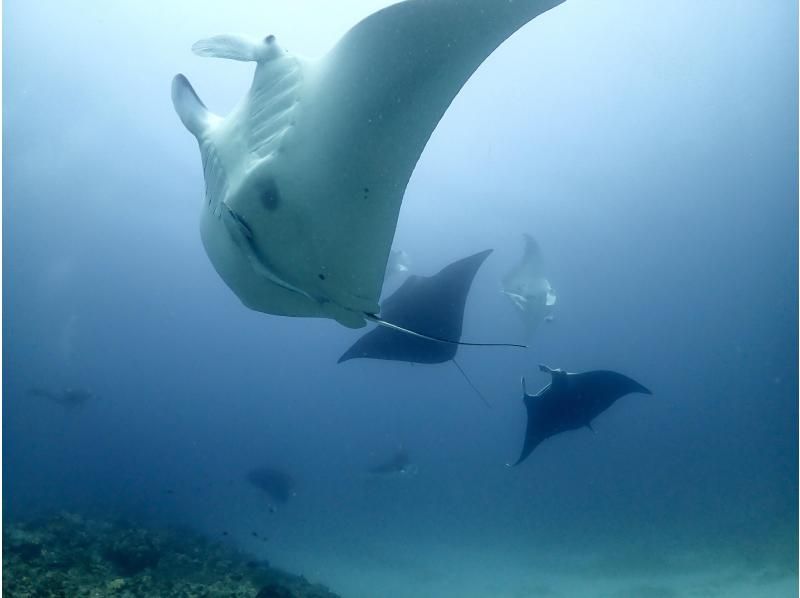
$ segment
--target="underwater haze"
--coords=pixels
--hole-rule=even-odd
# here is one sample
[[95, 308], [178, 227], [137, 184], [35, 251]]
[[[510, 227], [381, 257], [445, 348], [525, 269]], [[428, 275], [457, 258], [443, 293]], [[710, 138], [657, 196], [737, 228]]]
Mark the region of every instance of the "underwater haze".
[[[329, 320], [272, 316], [248, 310], [213, 270], [199, 237], [204, 181], [196, 143], [173, 111], [169, 85], [175, 73], [185, 73], [209, 109], [227, 115], [251, 85], [253, 64], [197, 57], [190, 50], [194, 41], [220, 33], [273, 34], [284, 48], [300, 56], [320, 56], [361, 19], [391, 2], [372, 0], [342, 2], [272, 0], [91, 2], [10, 0], [3, 9], [3, 525], [60, 512], [192, 530], [354, 598], [797, 596], [798, 457], [798, 7], [791, 0], [568, 0], [523, 26], [482, 64], [451, 104], [422, 154], [407, 189], [393, 245], [410, 255], [410, 273], [429, 276], [455, 260], [491, 248], [466, 301], [464, 341], [528, 343], [528, 349], [459, 347], [458, 362], [492, 405], [487, 408], [452, 364], [424, 365], [361, 359], [336, 363], [362, 333]], [[632, 377], [654, 393], [624, 397], [587, 428], [550, 438], [515, 468], [527, 424], [520, 379], [525, 375], [530, 393], [549, 382], [539, 363], [576, 372], [609, 368]], [[552, 316], [529, 337], [511, 302], [500, 291], [502, 278], [520, 259], [525, 233], [538, 241], [557, 300]], [[415, 466], [396, 476], [371, 476], [369, 469], [402, 450]], [[49, 400], [31, 389], [46, 389], [62, 400]]]

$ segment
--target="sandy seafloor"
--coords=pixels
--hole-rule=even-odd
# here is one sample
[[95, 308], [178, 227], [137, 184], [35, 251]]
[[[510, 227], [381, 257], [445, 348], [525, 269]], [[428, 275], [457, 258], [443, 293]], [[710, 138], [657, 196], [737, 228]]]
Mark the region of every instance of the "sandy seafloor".
[[[604, 576], [556, 571], [501, 554], [489, 559], [484, 552], [460, 553], [429, 548], [416, 552], [403, 568], [397, 568], [386, 562], [392, 556], [374, 554], [359, 562], [340, 560], [333, 554], [329, 560], [320, 558], [318, 569], [322, 577], [342, 595], [357, 598], [376, 596], [374, 588], [381, 588], [380, 595], [389, 598], [406, 598], [424, 596], [447, 598], [540, 598], [550, 597], [599, 598], [687, 598], [691, 597], [762, 598], [776, 598], [798, 596], [797, 580], [790, 576], [776, 576], [769, 572], [747, 572], [733, 566], [719, 566], [713, 561], [697, 564], [698, 570], [682, 574], [626, 575]], [[570, 569], [569, 560], [565, 557], [558, 565]], [[576, 561], [571, 566], [578, 572], [584, 563]]]
[[791, 529], [779, 530], [771, 544], [762, 537], [737, 536], [725, 531], [716, 536], [711, 531], [682, 534], [657, 524], [652, 530], [642, 526], [640, 536], [633, 528], [600, 538], [589, 533], [583, 542], [574, 535], [561, 539], [548, 532], [539, 543], [521, 532], [527, 523], [521, 521], [516, 534], [508, 529], [508, 521], [452, 516], [441, 510], [437, 515], [414, 511], [414, 501], [408, 501], [406, 510], [398, 505], [408, 498], [409, 486], [424, 484], [423, 479], [384, 479], [366, 482], [373, 497], [388, 491], [396, 494], [398, 507], [376, 522], [337, 520], [334, 514], [326, 520], [285, 511], [272, 529], [273, 537], [266, 541], [250, 537], [248, 521], [257, 520], [263, 510], [241, 510], [229, 523], [239, 547], [280, 567], [302, 575], [347, 598], [789, 598], [799, 596], [795, 538]]

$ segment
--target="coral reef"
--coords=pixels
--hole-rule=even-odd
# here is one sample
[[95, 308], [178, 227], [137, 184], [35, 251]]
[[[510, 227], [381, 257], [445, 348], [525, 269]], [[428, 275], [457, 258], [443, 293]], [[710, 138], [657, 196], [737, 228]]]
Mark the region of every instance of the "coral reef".
[[134, 598], [144, 596], [197, 598], [338, 598], [323, 586], [309, 583], [305, 578], [281, 571], [262, 561], [255, 561], [229, 547], [184, 530], [140, 528], [121, 521], [113, 522], [89, 519], [67, 513], [31, 522], [3, 523], [3, 596], [10, 598], [65, 598], [74, 596]]

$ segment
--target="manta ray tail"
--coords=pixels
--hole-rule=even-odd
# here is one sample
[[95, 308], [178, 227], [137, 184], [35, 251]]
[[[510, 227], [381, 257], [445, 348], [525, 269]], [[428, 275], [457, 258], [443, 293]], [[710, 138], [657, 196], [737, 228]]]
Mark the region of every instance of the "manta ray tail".
[[454, 358], [451, 360], [469, 385], [488, 408], [493, 407], [486, 397], [480, 391], [475, 385], [460, 365]]
[[374, 322], [379, 325], [420, 338], [436, 342], [465, 346], [502, 347], [527, 348], [527, 345], [507, 343], [478, 343], [459, 341], [450, 339], [446, 339], [414, 331], [384, 320], [375, 314], [364, 313], [364, 317], [368, 320]]

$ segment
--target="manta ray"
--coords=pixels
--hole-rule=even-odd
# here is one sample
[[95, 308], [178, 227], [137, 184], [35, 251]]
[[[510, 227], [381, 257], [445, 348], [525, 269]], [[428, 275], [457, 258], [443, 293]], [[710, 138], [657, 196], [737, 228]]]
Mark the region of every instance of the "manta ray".
[[28, 390], [29, 396], [41, 397], [68, 408], [73, 408], [80, 407], [96, 398], [96, 395], [87, 389], [79, 388], [68, 388], [58, 391], [54, 391], [39, 387], [35, 387]]
[[523, 448], [515, 466], [526, 459], [539, 444], [548, 438], [560, 433], [585, 427], [591, 430], [592, 421], [620, 398], [631, 393], [652, 394], [650, 390], [625, 375], [616, 372], [601, 370], [578, 373], [569, 373], [559, 369], [553, 369], [541, 364], [539, 370], [551, 374], [551, 382], [535, 395], [528, 395], [524, 378], [522, 379], [523, 399], [527, 412], [527, 427]]
[[435, 364], [451, 361], [483, 402], [490, 407], [486, 398], [474, 384], [455, 358], [459, 345], [496, 346], [488, 343], [461, 342], [462, 329], [467, 297], [477, 271], [493, 250], [489, 249], [461, 259], [448, 265], [432, 276], [410, 275], [394, 293], [383, 302], [381, 312], [393, 325], [377, 327], [361, 336], [339, 359], [337, 363], [360, 358], [386, 360], [425, 364]]
[[367, 470], [369, 474], [383, 476], [395, 475], [412, 476], [418, 474], [418, 468], [410, 459], [406, 451], [401, 449], [389, 458], [374, 465]]
[[273, 35], [256, 39], [237, 35], [219, 35], [196, 42], [192, 48], [196, 55], [256, 63], [252, 86], [237, 106], [223, 118], [208, 110], [183, 74], [172, 79], [172, 101], [181, 121], [198, 142], [206, 185], [200, 226], [203, 245], [217, 273], [247, 307], [273, 315], [330, 318], [348, 327], [361, 328], [367, 320], [376, 320], [386, 265], [405, 189], [425, 145], [454, 97], [482, 62], [517, 29], [564, 0], [406, 0], [372, 14], [349, 30], [327, 54], [316, 60], [303, 59], [283, 49]]
[[279, 503], [286, 503], [290, 497], [294, 495], [294, 488], [295, 484], [293, 478], [289, 474], [282, 470], [269, 467], [261, 467], [249, 471], [246, 477], [247, 481], [255, 487], [265, 493], [275, 501]]
[[[448, 265], [432, 276], [412, 275], [389, 297], [382, 303], [381, 312], [398, 327], [377, 327], [361, 336], [339, 359], [338, 363], [359, 358], [376, 359], [430, 364], [448, 362], [455, 357], [460, 343], [442, 343], [428, 340], [432, 338], [454, 339], [460, 342], [467, 297], [477, 271], [493, 250], [489, 249], [456, 261]], [[419, 331], [418, 335], [406, 334], [406, 330]]]
[[526, 333], [529, 337], [541, 322], [552, 318], [551, 313], [556, 301], [556, 295], [545, 275], [545, 270], [539, 246], [536, 240], [529, 235], [524, 234], [525, 247], [521, 261], [511, 269], [503, 279], [501, 292], [514, 304], [525, 325]]

